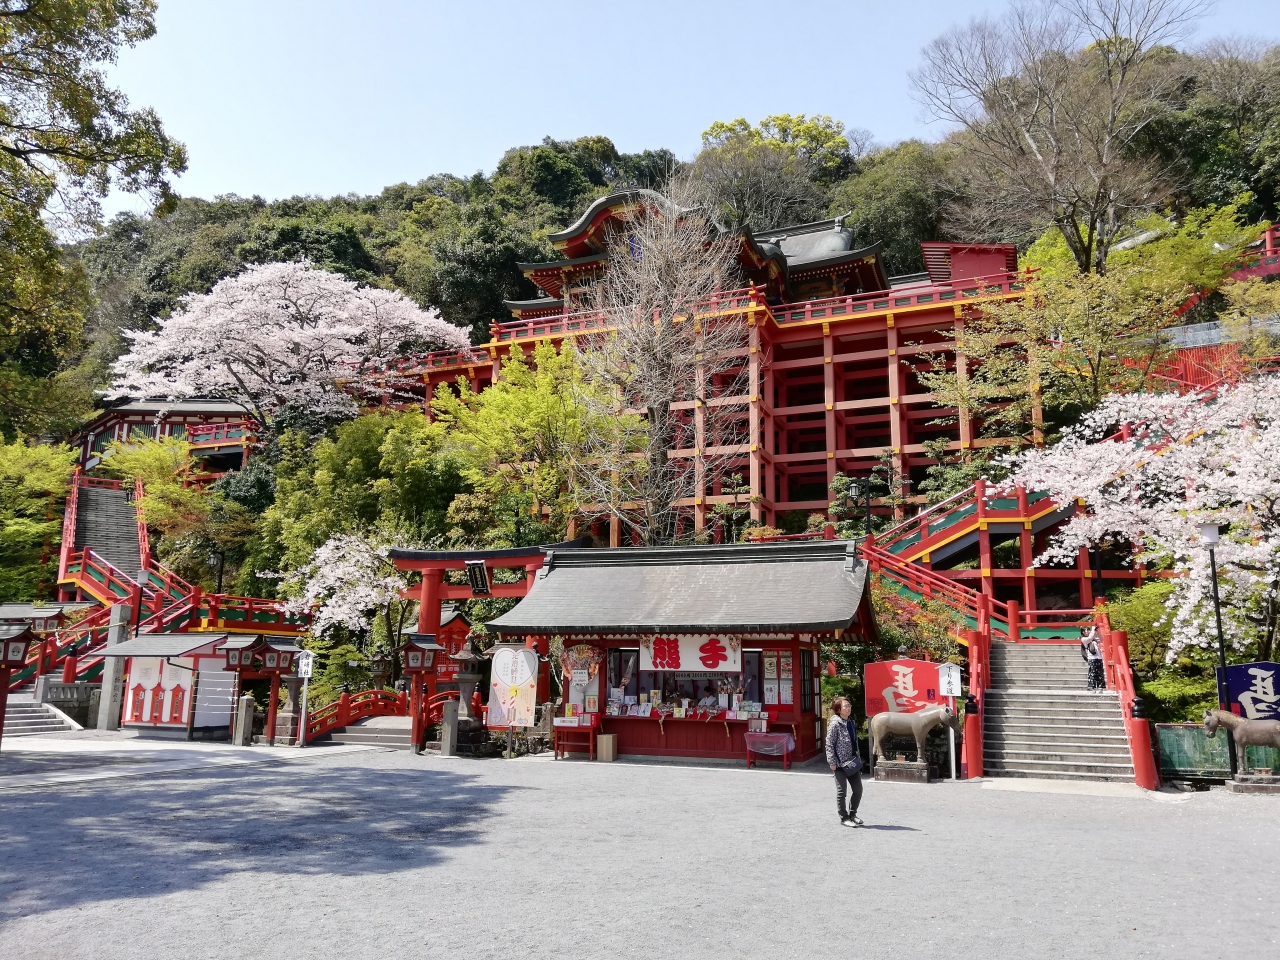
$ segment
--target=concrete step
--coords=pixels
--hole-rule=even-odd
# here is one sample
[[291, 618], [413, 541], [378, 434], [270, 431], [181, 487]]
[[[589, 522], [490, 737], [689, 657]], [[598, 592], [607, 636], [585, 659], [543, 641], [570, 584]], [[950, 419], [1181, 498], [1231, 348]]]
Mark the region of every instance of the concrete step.
[[1070, 718], [1057, 721], [1040, 721], [1023, 717], [1001, 718], [994, 722], [988, 717], [984, 733], [999, 733], [1003, 737], [1023, 737], [1056, 736], [1090, 739], [1094, 737], [1117, 737], [1128, 744], [1129, 740], [1125, 735], [1123, 724], [1098, 721], [1074, 721]]
[[984, 744], [990, 743], [995, 746], [1010, 749], [1069, 749], [1075, 752], [1096, 750], [1106, 752], [1121, 750], [1127, 753], [1129, 749], [1127, 738], [1118, 736], [1082, 734], [1074, 732], [1057, 736], [1041, 733], [1020, 734], [1012, 736], [1002, 732], [1000, 736], [984, 737]]
[[995, 777], [1046, 779], [1105, 782], [1134, 783], [1134, 775], [1131, 769], [1127, 772], [1084, 772], [1054, 765], [1000, 764], [987, 765], [984, 760], [984, 776]]
[[396, 749], [410, 749], [411, 745], [410, 730], [348, 727], [334, 731], [317, 739], [317, 742], [347, 743], [373, 745]]
[[1018, 719], [1074, 720], [1098, 720], [1122, 723], [1123, 717], [1118, 708], [1108, 710], [1104, 708], [1086, 709], [1065, 709], [1051, 704], [1004, 706], [988, 704], [984, 715], [987, 721], [1003, 719], [1011, 720]]
[[[991, 766], [996, 769], [1013, 767], [1025, 769], [1051, 769], [1056, 768], [1075, 773], [1118, 774], [1128, 774], [1132, 779], [1133, 773], [1132, 765], [1128, 758], [1118, 760], [1094, 758], [1054, 759], [1019, 756], [1005, 758], [995, 757], [991, 758]], [[988, 766], [987, 759], [984, 751], [984, 772]]]
[[984, 741], [984, 758], [1009, 759], [1021, 757], [1062, 762], [1090, 762], [1095, 761], [1130, 763], [1131, 755], [1127, 745], [1100, 747], [1094, 744], [1064, 743], [1059, 744], [1047, 743], [1030, 744]]
[[47, 735], [70, 732], [75, 729], [61, 717], [43, 705], [28, 701], [11, 701], [6, 704], [3, 735], [7, 737], [14, 736], [24, 736]]

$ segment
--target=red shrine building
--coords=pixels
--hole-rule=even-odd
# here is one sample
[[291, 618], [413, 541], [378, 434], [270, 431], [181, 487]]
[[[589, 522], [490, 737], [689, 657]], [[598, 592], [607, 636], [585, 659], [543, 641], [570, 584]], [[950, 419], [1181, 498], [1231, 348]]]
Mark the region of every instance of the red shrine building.
[[487, 625], [505, 640], [521, 640], [538, 650], [548, 650], [553, 637], [562, 638], [563, 693], [569, 729], [557, 718], [557, 753], [567, 732], [585, 734], [566, 749], [593, 753], [597, 734], [615, 736], [617, 754], [748, 759], [748, 749], [802, 762], [822, 750], [819, 643], [868, 643], [877, 635], [866, 589], [867, 566], [853, 541], [803, 541], [799, 542], [649, 548], [548, 550], [523, 600]]
[[[715, 437], [706, 435], [692, 416], [695, 400], [674, 404], [673, 414], [694, 420], [691, 446], [672, 454], [695, 469], [700, 457], [710, 454], [729, 459], [720, 476], [740, 475], [750, 489], [735, 494], [714, 478], [679, 503], [687, 530], [705, 528], [716, 505], [749, 501], [753, 519], [789, 532], [802, 530], [810, 514], [828, 510], [830, 482], [839, 473], [863, 479], [888, 461], [901, 479], [899, 501], [907, 507], [925, 502], [916, 489], [934, 460], [924, 444], [943, 440], [949, 452], [1007, 444], [1007, 439], [980, 436], [982, 425], [939, 405], [920, 380], [922, 371], [966, 364], [955, 338], [983, 303], [1021, 296], [1029, 275], [1020, 273], [1014, 244], [923, 243], [925, 274], [887, 277], [879, 244], [858, 248], [842, 217], [765, 231], [742, 231], [738, 259], [745, 287], [720, 294], [706, 310], [745, 317], [749, 341], [743, 351], [739, 392], [714, 398], [722, 409]], [[419, 381], [424, 400], [443, 383], [480, 391], [501, 376], [502, 362], [518, 349], [527, 360], [538, 342], [592, 337], [605, 329], [602, 318], [585, 308], [585, 293], [608, 266], [607, 240], [631, 219], [667, 202], [648, 190], [630, 190], [599, 198], [569, 228], [548, 237], [562, 258], [520, 266], [543, 296], [507, 303], [513, 319], [492, 324], [490, 342], [480, 347], [407, 358], [387, 375]], [[938, 535], [922, 529], [911, 559], [920, 565], [997, 598], [1017, 600], [1026, 609], [1088, 605], [1099, 558], [1083, 554], [1074, 568], [1028, 572], [1024, 560], [1066, 515], [1019, 503], [974, 522], [974, 529], [940, 544]], [[590, 528], [597, 542], [624, 545], [622, 523], [605, 520]], [[1107, 575], [1136, 579], [1137, 572], [1108, 569]], [[892, 509], [879, 501], [877, 513]]]

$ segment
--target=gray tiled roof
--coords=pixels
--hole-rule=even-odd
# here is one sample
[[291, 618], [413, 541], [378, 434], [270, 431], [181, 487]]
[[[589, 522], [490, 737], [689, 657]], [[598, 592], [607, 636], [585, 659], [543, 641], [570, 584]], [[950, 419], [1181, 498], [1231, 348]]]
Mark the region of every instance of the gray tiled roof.
[[210, 644], [215, 644], [226, 639], [226, 634], [190, 633], [153, 633], [142, 634], [135, 638], [105, 648], [101, 654], [106, 657], [131, 657], [146, 658], [179, 657]]
[[866, 582], [866, 568], [852, 541], [803, 541], [791, 543], [667, 548], [551, 551], [529, 594], [516, 607], [488, 624], [498, 633], [635, 633], [724, 631], [751, 632], [842, 630], [854, 624]]
[[8, 603], [0, 604], [0, 620], [53, 618], [60, 614], [86, 609], [96, 606], [94, 603], [77, 601], [73, 602], [62, 602], [53, 601], [41, 603]]
[[30, 630], [31, 626], [30, 622], [26, 621], [6, 623], [0, 623], [0, 640], [9, 640], [24, 635]]

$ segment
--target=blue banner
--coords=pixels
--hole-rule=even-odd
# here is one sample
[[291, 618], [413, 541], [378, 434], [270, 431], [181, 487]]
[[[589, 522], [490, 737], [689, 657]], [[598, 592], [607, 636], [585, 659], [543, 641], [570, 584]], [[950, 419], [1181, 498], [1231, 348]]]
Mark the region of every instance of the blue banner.
[[1280, 720], [1280, 683], [1280, 664], [1272, 662], [1258, 662], [1246, 664], [1226, 666], [1225, 684], [1222, 667], [1216, 668], [1219, 692], [1219, 702], [1234, 714], [1249, 719]]

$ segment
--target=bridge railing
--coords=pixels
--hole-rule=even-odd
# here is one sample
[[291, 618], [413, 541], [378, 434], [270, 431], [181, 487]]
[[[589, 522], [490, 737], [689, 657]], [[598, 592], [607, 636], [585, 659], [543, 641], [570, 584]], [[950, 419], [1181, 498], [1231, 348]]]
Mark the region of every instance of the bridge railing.
[[335, 701], [314, 711], [309, 711], [303, 726], [305, 742], [361, 719], [378, 716], [408, 716], [408, 694], [379, 689], [365, 691], [354, 694], [344, 693]]

